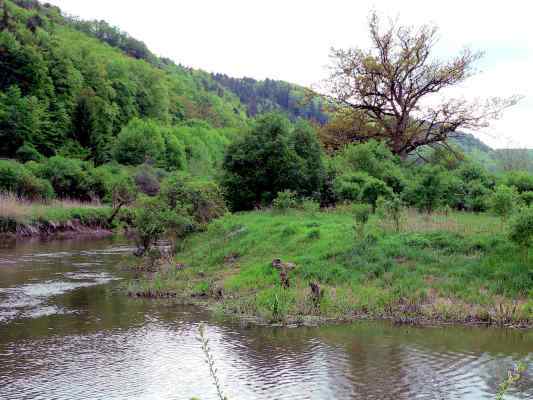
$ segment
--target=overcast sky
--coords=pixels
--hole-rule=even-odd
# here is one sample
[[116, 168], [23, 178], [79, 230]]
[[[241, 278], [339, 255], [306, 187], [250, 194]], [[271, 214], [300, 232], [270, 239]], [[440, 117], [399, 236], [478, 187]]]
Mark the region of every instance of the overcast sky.
[[440, 28], [441, 41], [437, 50], [440, 56], [453, 55], [465, 46], [486, 52], [484, 59], [478, 65], [481, 73], [462, 88], [465, 97], [506, 96], [518, 93], [525, 96], [521, 103], [510, 110], [485, 133], [479, 137], [494, 147], [533, 147], [533, 130], [530, 119], [533, 113], [533, 7], [528, 0], [447, 0], [443, 1], [413, 0], [262, 0], [90, 0], [47, 0], [68, 13], [86, 19], [103, 19], [145, 42], [154, 53], [170, 58], [181, 64], [214, 72], [221, 72], [236, 77], [248, 76], [258, 79], [270, 78], [284, 80], [308, 86], [318, 83], [327, 76], [326, 66], [330, 47], [365, 47], [368, 43], [367, 21], [370, 10], [374, 9], [387, 16], [396, 17], [408, 24], [436, 23]]

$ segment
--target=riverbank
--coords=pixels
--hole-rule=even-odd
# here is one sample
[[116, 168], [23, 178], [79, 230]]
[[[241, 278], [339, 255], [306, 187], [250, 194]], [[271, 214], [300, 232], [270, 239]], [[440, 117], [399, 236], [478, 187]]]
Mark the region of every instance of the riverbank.
[[257, 317], [266, 322], [295, 323], [309, 321], [339, 321], [365, 318], [394, 320], [399, 323], [416, 324], [423, 322], [458, 323], [479, 323], [502, 326], [533, 326], [533, 273], [529, 260], [508, 239], [499, 219], [487, 214], [458, 213], [425, 215], [410, 210], [405, 217], [398, 233], [394, 225], [375, 214], [364, 228], [354, 227], [354, 220], [349, 208], [340, 208], [334, 211], [320, 212], [291, 210], [283, 214], [270, 211], [261, 211], [231, 215], [212, 223], [207, 231], [190, 237], [172, 263], [166, 263], [129, 284], [128, 290], [131, 295], [143, 297], [176, 297], [185, 302], [206, 304], [225, 314]]
[[1, 195], [0, 200], [0, 236], [17, 239], [38, 237], [53, 238], [75, 237], [81, 235], [87, 235], [100, 237], [113, 234], [108, 221], [111, 214], [111, 208], [97, 204], [77, 202], [75, 201], [57, 200], [46, 203], [28, 202], [9, 195]]

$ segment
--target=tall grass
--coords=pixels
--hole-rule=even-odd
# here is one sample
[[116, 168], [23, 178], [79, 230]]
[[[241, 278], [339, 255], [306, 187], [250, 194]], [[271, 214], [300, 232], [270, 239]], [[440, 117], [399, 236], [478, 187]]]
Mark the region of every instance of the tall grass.
[[109, 208], [97, 202], [83, 202], [71, 199], [52, 200], [47, 202], [33, 202], [17, 196], [11, 193], [0, 193], [0, 219], [4, 221], [12, 221], [18, 224], [30, 224], [36, 221], [44, 221], [65, 222], [74, 218], [82, 220], [86, 217], [90, 217], [89, 219], [103, 219]]

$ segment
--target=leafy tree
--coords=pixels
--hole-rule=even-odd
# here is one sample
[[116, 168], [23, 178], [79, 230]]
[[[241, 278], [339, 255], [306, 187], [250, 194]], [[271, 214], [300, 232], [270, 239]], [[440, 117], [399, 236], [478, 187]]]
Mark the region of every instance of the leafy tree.
[[165, 141], [162, 135], [160, 126], [156, 122], [147, 120], [133, 119], [127, 126], [122, 129], [117, 138], [113, 151], [114, 157], [118, 162], [129, 165], [140, 165], [147, 161], [157, 161], [162, 159], [165, 155]]
[[413, 180], [409, 186], [406, 195], [406, 197], [410, 203], [416, 206], [419, 210], [424, 211], [430, 214], [442, 204], [445, 196], [445, 187], [443, 183], [444, 179], [443, 172], [441, 168], [429, 165], [427, 165], [420, 168], [420, 172]]
[[[270, 204], [279, 192], [286, 190], [292, 190], [300, 194], [318, 191], [320, 186], [312, 187], [308, 184], [314, 184], [321, 180], [311, 174], [321, 174], [321, 171], [309, 171], [304, 163], [311, 165], [318, 162], [313, 158], [318, 154], [313, 151], [304, 151], [305, 146], [311, 143], [299, 142], [298, 154], [291, 144], [291, 128], [287, 119], [277, 114], [269, 114], [259, 118], [250, 133], [230, 145], [226, 153], [223, 164], [224, 172], [222, 184], [226, 191], [228, 200], [233, 210], [246, 210], [262, 204]], [[307, 179], [300, 179], [302, 169], [310, 174]]]
[[294, 150], [299, 158], [299, 168], [300, 194], [311, 197], [312, 196], [316, 197], [317, 193], [322, 186], [325, 179], [325, 168], [322, 159], [322, 150], [315, 131], [309, 123], [300, 119], [295, 126], [291, 136], [289, 144]]
[[497, 215], [501, 217], [503, 223], [511, 214], [514, 208], [516, 207], [518, 199], [519, 199], [518, 194], [515, 189], [505, 185], [501, 185], [496, 188], [490, 200], [492, 209]]
[[[369, 29], [372, 46], [371, 50], [361, 49], [333, 49], [331, 55], [333, 61], [331, 74], [326, 89], [333, 101], [341, 107], [343, 114], [352, 125], [350, 139], [354, 141], [363, 141], [373, 138], [385, 140], [393, 152], [403, 158], [420, 147], [426, 145], [445, 142], [448, 138], [453, 136], [458, 128], [478, 128], [486, 125], [488, 120], [498, 117], [503, 109], [518, 102], [517, 96], [506, 99], [490, 99], [484, 104], [458, 99], [448, 99], [438, 103], [424, 101], [429, 97], [446, 89], [461, 84], [473, 75], [475, 63], [482, 55], [467, 49], [449, 61], [442, 61], [431, 57], [437, 40], [437, 27], [427, 25], [416, 28], [400, 25], [394, 21], [384, 29], [376, 12], [370, 16]], [[339, 131], [343, 136], [346, 130]]]

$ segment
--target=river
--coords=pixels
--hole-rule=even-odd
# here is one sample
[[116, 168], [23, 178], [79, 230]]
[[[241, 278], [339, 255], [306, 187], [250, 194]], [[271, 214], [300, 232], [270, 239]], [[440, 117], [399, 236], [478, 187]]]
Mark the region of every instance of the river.
[[363, 322], [347, 325], [312, 328], [276, 328], [252, 326], [214, 316], [196, 308], [180, 306], [168, 301], [137, 300], [126, 297], [121, 289], [132, 248], [120, 239], [4, 243], [0, 249], [0, 400], [69, 400], [88, 399], [115, 400], [218, 399], [197, 335], [199, 323], [205, 323], [224, 392], [230, 400], [267, 399], [493, 399], [506, 370], [518, 360], [526, 360], [530, 371], [507, 398], [533, 399], [533, 331], [528, 331], [466, 327], [436, 327], [428, 328], [396, 327], [384, 322]]

